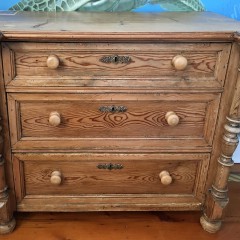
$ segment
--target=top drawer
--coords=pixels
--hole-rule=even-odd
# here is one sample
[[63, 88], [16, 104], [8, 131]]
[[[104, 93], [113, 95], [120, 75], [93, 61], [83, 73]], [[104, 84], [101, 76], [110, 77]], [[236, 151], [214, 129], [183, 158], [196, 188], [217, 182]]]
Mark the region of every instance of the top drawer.
[[[190, 44], [176, 43], [165, 44], [159, 43], [152, 44], [150, 43], [143, 44], [133, 43], [97, 43], [16, 43], [12, 42], [3, 44], [4, 65], [4, 74], [6, 83], [9, 87], [20, 86], [59, 86], [102, 87], [130, 87], [139, 88], [144, 87], [155, 88], [159, 87], [164, 88], [221, 88], [224, 82], [230, 50], [231, 45], [224, 43], [194, 43]], [[181, 56], [177, 59], [176, 60], [176, 56]]]

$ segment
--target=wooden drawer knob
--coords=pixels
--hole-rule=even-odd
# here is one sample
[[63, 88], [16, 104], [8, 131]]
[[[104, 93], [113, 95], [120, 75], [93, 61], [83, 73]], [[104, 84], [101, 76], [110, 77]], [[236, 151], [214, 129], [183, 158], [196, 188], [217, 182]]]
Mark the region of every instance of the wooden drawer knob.
[[59, 113], [57, 112], [51, 112], [49, 116], [49, 124], [52, 126], [56, 126], [60, 125], [61, 121], [61, 117]]
[[170, 185], [172, 182], [172, 178], [169, 173], [168, 171], [164, 171], [160, 172], [159, 176], [162, 184], [165, 185]]
[[51, 174], [50, 182], [54, 185], [60, 185], [62, 181], [62, 179], [61, 172], [57, 171], [53, 171]]
[[47, 59], [47, 64], [48, 68], [53, 69], [57, 69], [59, 66], [59, 62], [60, 64], [59, 58], [55, 55], [49, 55]]
[[165, 118], [166, 119], [169, 126], [174, 126], [178, 125], [179, 121], [179, 118], [175, 112], [171, 111], [170, 111], [166, 113]]
[[186, 57], [185, 59], [185, 57], [181, 55], [179, 55], [175, 56], [172, 60], [172, 65], [173, 65], [175, 69], [180, 71], [186, 69], [187, 65], [188, 65], [188, 61]]

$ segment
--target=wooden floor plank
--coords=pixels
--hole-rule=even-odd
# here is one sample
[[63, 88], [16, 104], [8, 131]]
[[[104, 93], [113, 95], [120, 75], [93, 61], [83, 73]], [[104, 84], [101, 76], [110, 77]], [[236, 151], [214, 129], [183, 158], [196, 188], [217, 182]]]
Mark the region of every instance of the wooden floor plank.
[[216, 234], [210, 234], [203, 231], [199, 223], [200, 212], [111, 212], [89, 213], [19, 213], [16, 215], [17, 221], [17, 228], [12, 234], [0, 236], [1, 240], [54, 240], [137, 240], [182, 240], [239, 240], [240, 232], [240, 209], [239, 205], [240, 199], [240, 183], [230, 182], [230, 193], [231, 203], [228, 208], [228, 212], [226, 220], [221, 231]]

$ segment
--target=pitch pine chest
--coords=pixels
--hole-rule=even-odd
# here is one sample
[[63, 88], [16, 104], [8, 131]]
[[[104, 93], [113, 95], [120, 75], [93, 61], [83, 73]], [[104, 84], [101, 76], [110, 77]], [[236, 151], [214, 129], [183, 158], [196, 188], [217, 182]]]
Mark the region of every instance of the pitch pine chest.
[[216, 232], [220, 228], [223, 211], [228, 202], [227, 185], [229, 170], [233, 163], [231, 157], [238, 143], [237, 135], [240, 131], [240, 121], [238, 109], [240, 94], [240, 48], [239, 23], [215, 14], [207, 13], [163, 13], [159, 14], [113, 13], [39, 13], [22, 12], [8, 15], [0, 16], [1, 48], [0, 63], [1, 110], [0, 207], [0, 233], [11, 232], [15, 227], [14, 211], [129, 211], [192, 210], [204, 211], [200, 221], [204, 229], [210, 232]]

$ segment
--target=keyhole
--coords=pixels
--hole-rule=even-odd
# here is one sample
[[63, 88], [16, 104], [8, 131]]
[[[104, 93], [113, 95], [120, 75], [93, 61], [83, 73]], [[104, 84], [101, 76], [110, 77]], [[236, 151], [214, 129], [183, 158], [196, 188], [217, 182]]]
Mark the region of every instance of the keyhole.
[[114, 58], [114, 62], [117, 63], [118, 61], [118, 56], [115, 56]]

